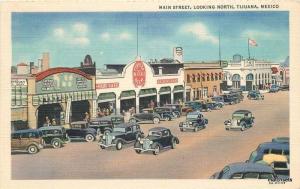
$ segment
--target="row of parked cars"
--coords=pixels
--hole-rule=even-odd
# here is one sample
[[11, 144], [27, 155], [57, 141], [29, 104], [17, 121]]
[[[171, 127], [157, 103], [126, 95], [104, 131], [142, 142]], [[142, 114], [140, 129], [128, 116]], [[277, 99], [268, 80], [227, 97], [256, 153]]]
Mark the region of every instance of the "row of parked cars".
[[233, 163], [225, 166], [221, 171], [213, 174], [210, 178], [213, 179], [269, 179], [273, 180], [277, 178], [282, 179], [289, 179], [290, 172], [289, 157], [289, 137], [276, 137], [278, 138], [273, 138], [271, 142], [266, 142], [259, 144], [256, 150], [251, 153], [249, 159], [244, 162]]

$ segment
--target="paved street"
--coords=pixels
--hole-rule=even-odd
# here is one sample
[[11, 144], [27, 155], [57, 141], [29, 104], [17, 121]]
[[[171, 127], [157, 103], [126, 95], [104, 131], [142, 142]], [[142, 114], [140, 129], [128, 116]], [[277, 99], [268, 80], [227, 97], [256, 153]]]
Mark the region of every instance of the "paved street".
[[[108, 150], [100, 150], [96, 142], [91, 143], [81, 142], [72, 142], [68, 144], [63, 148], [59, 149], [46, 148], [36, 155], [20, 154], [16, 154], [12, 155], [12, 179], [87, 179], [130, 178], [161, 179], [165, 178], [180, 179], [207, 179], [215, 172], [221, 170], [226, 164], [244, 161], [249, 157], [251, 151], [255, 150], [259, 143], [270, 141], [273, 137], [289, 135], [289, 92], [281, 92], [274, 94], [265, 94], [265, 101], [258, 101], [245, 99], [241, 104], [225, 106], [222, 110], [217, 110], [203, 114], [208, 118], [209, 123], [207, 128], [196, 133], [192, 132], [180, 132], [178, 126], [179, 121], [185, 120], [185, 117], [168, 122], [162, 122], [158, 125], [170, 128], [173, 134], [179, 138], [180, 144], [176, 146], [176, 149], [162, 152], [157, 156], [150, 154], [136, 154], [131, 144], [119, 152], [114, 149]], [[255, 126], [243, 132], [239, 131], [225, 131], [223, 122], [231, 117], [232, 112], [239, 109], [246, 109], [252, 111], [255, 118]], [[142, 124], [141, 127], [145, 133], [156, 125], [150, 124]]]

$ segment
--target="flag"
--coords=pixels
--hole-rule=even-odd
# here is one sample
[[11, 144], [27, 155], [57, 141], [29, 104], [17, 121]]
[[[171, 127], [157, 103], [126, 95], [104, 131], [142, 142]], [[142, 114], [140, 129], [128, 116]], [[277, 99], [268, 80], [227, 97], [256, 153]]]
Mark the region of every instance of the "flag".
[[252, 46], [258, 46], [255, 40], [251, 39], [248, 39], [248, 44]]

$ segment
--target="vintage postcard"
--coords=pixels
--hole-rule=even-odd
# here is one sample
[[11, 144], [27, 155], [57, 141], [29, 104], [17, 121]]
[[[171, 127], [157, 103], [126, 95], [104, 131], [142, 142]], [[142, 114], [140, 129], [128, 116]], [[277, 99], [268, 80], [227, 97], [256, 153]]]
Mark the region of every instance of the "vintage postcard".
[[1, 175], [0, 188], [170, 188], [300, 188], [299, 167], [299, 87], [299, 31], [300, 1], [289, 1], [131, 1], [56, 1], [4, 2], [0, 4], [1, 54], [1, 118], [2, 122], [1, 137]]

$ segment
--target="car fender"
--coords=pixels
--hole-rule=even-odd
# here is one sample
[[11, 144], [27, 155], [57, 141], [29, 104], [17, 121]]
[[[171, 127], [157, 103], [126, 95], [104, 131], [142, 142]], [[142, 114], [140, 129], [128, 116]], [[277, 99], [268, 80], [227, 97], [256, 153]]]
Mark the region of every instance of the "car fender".
[[174, 139], [176, 143], [177, 144], [181, 143], [180, 142], [178, 137], [174, 137]]
[[[31, 142], [26, 146], [26, 150], [28, 150], [29, 146], [34, 145], [37, 147], [38, 151], [40, 150], [39, 143], [35, 142]], [[43, 144], [42, 143], [42, 145], [43, 145]]]

